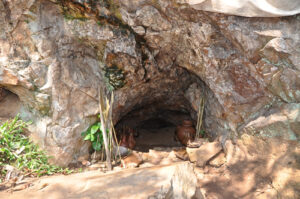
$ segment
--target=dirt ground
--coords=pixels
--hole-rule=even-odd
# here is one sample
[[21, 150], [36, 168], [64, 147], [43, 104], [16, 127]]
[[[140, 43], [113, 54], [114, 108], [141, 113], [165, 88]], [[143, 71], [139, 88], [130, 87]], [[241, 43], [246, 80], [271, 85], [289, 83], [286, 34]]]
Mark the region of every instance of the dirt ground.
[[48, 177], [43, 177], [39, 179], [35, 179], [30, 183], [33, 185], [22, 191], [16, 191], [11, 193], [7, 192], [0, 192], [0, 198], [13, 199], [39, 198], [46, 199], [61, 199], [68, 198], [73, 199], [82, 198], [86, 199], [127, 198], [145, 198], [160, 189], [160, 186], [164, 185], [171, 177], [174, 171], [175, 165], [169, 166], [159, 166], [148, 168], [127, 169], [127, 170], [104, 173], [97, 171], [91, 171], [70, 175], [68, 176], [60, 175]]
[[[298, 142], [267, 141], [254, 138], [250, 136], [245, 136], [234, 144], [231, 142], [226, 143], [226, 153], [221, 153], [207, 163], [205, 167], [201, 168], [194, 165], [194, 170], [198, 179], [198, 185], [205, 199], [257, 199], [300, 199], [300, 148]], [[143, 198], [148, 198], [148, 196], [160, 190], [163, 185], [169, 182], [174, 172], [175, 165], [180, 164], [184, 161], [178, 158], [174, 150], [165, 148], [154, 148], [147, 153], [135, 152], [143, 159], [143, 163], [139, 167], [141, 168], [125, 169], [116, 166], [112, 172], [105, 172], [99, 167], [93, 166], [94, 171], [89, 171], [66, 176], [60, 175], [35, 179], [19, 185], [13, 188], [0, 192], [0, 198], [15, 199], [33, 199], [31, 198], [54, 199], [70, 198], [73, 199], [82, 198], [86, 199]]]

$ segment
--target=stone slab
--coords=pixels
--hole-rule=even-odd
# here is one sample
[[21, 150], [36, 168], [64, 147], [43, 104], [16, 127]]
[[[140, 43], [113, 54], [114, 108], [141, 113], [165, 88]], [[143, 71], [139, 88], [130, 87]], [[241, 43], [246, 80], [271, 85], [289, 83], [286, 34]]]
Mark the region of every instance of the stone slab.
[[189, 158], [191, 162], [195, 162], [197, 166], [202, 167], [204, 167], [208, 161], [222, 150], [222, 147], [220, 143], [218, 142], [210, 142], [202, 145], [198, 148], [187, 148], [186, 150], [189, 156]]
[[149, 168], [129, 169], [122, 171], [104, 174], [97, 171], [92, 171], [65, 176], [63, 175], [48, 177], [44, 177], [36, 180], [30, 188], [17, 192], [10, 193], [4, 192], [0, 192], [0, 198], [11, 199], [66, 199], [64, 198], [73, 199], [109, 199], [138, 198], [147, 198], [158, 190], [164, 185], [170, 182], [175, 170], [177, 164], [173, 164], [169, 166], [157, 166]]

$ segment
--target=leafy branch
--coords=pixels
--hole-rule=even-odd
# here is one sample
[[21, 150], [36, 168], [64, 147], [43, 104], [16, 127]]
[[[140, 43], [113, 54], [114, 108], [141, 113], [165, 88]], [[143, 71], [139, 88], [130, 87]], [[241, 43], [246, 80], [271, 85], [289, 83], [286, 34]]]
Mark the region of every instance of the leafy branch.
[[91, 141], [92, 145], [92, 148], [96, 151], [100, 151], [102, 149], [103, 143], [103, 135], [101, 129], [101, 124], [102, 123], [98, 122], [89, 127], [84, 133], [83, 131], [81, 135], [84, 136], [84, 140], [88, 140]]

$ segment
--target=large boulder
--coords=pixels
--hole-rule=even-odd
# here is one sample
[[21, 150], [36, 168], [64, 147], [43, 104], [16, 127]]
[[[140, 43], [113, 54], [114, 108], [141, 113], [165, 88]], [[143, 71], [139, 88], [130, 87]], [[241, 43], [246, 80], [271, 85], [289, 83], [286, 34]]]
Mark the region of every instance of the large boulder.
[[155, 194], [149, 197], [149, 199], [204, 199], [204, 196], [203, 196], [197, 183], [197, 177], [194, 171], [193, 165], [190, 163], [185, 163], [177, 164], [173, 175], [169, 183], [168, 183], [161, 187], [161, 190], [156, 192]]
[[[154, 115], [162, 109], [189, 112], [192, 118], [196, 119], [199, 99], [205, 97], [204, 129], [212, 139], [218, 136], [235, 137], [250, 130], [254, 133], [263, 130], [268, 137], [279, 136], [285, 139], [298, 139], [299, 120], [295, 115], [299, 114], [299, 77], [300, 64], [299, 50], [300, 42], [299, 31], [300, 23], [299, 16], [276, 18], [249, 18], [232, 16], [195, 10], [183, 1], [152, 0], [92, 1], [82, 4], [81, 1], [16, 0], [0, 2], [0, 86], [14, 93], [19, 97], [21, 105], [19, 109], [22, 118], [33, 122], [30, 129], [34, 138], [55, 157], [54, 161], [61, 165], [66, 165], [89, 153], [89, 144], [83, 141], [80, 134], [96, 121], [98, 112], [98, 87], [105, 87], [107, 91], [114, 90], [115, 100], [113, 107], [113, 120], [115, 124], [132, 110], [141, 110], [139, 120], [144, 120]], [[277, 118], [275, 127], [266, 120], [274, 114]], [[284, 121], [277, 120], [283, 114]], [[286, 126], [289, 130], [283, 131]]]
[[250, 199], [254, 198], [265, 199], [285, 198], [290, 199], [299, 198], [300, 168], [300, 145], [298, 141], [287, 140], [280, 138], [272, 138], [260, 137], [247, 134], [243, 134], [240, 138], [234, 140], [227, 140], [223, 145], [224, 152], [212, 158], [204, 169], [195, 166], [195, 171], [198, 178], [198, 185], [204, 198], [237, 198]]
[[[299, 142], [295, 141], [285, 140], [278, 138], [262, 138], [246, 134], [243, 134], [240, 139], [236, 140], [236, 144], [231, 141], [226, 141], [224, 147], [226, 154], [226, 167], [230, 170], [229, 175], [234, 176], [234, 173], [239, 175], [231, 179], [232, 184], [241, 184], [245, 190], [250, 190], [254, 188], [259, 189], [260, 184], [270, 184], [273, 190], [270, 194], [267, 191], [258, 198], [296, 198], [299, 196], [300, 170], [300, 164], [299, 160], [300, 154], [300, 147]], [[257, 198], [253, 196], [252, 198]]]

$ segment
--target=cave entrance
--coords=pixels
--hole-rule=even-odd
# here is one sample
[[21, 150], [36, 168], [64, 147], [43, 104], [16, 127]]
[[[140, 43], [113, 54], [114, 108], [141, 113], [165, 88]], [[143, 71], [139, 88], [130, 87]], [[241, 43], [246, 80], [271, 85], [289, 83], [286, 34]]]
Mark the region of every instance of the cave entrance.
[[150, 119], [145, 121], [138, 127], [137, 132], [138, 130], [138, 135], [136, 138], [136, 143], [135, 150], [145, 152], [149, 151], [150, 149], [159, 148], [178, 147], [182, 146], [175, 138], [176, 125], [165, 120], [161, 118], [152, 118]]
[[18, 96], [10, 91], [2, 87], [0, 87], [0, 120], [5, 120], [9, 118], [15, 117], [18, 113], [20, 108], [20, 100]]
[[[189, 111], [181, 110], [177, 110], [159, 109], [154, 112], [149, 112], [149, 107], [147, 108], [144, 107], [138, 110], [134, 110], [122, 118], [116, 126], [118, 137], [120, 141], [122, 138], [122, 131], [127, 130], [130, 128], [134, 130], [134, 139], [136, 143], [134, 149], [134, 150], [142, 152], [147, 152], [151, 149], [167, 151], [174, 149], [184, 147], [176, 138], [175, 132], [177, 126], [181, 124], [183, 120], [190, 120], [194, 122], [190, 115]], [[148, 114], [144, 114], [145, 111]], [[155, 108], [150, 108], [152, 110]]]
[[[208, 138], [210, 132], [206, 131], [206, 128], [215, 129], [210, 127], [217, 124], [212, 122], [214, 117], [210, 109], [212, 105], [217, 106], [217, 101], [213, 94], [203, 81], [196, 76], [189, 72], [180, 68], [176, 68], [178, 75], [172, 76], [165, 76], [154, 81], [150, 81], [140, 86], [139, 89], [127, 90], [128, 95], [120, 95], [115, 98], [122, 99], [122, 104], [117, 106], [115, 110], [116, 123], [115, 127], [117, 134], [118, 140], [122, 143], [126, 142], [127, 137], [130, 132], [134, 131], [135, 137], [134, 136], [135, 145], [134, 150], [145, 152], [155, 148], [163, 148], [169, 151], [167, 148], [184, 147], [175, 137], [176, 126], [182, 125], [183, 120], [191, 120], [195, 128], [196, 124], [197, 118], [197, 113], [199, 109], [201, 99], [208, 99], [203, 107], [202, 129]], [[123, 135], [127, 133], [127, 136]]]

